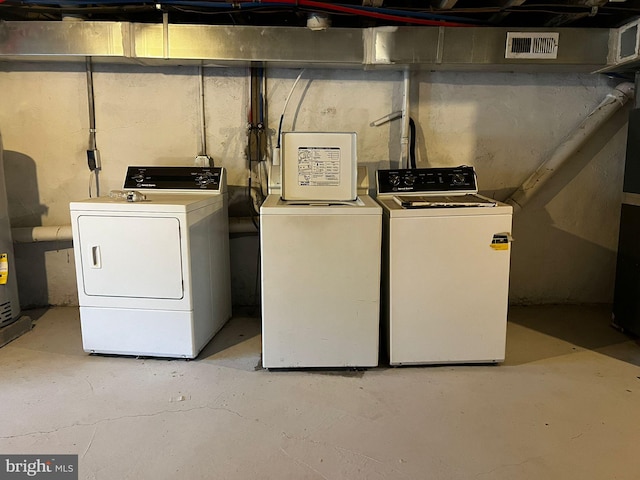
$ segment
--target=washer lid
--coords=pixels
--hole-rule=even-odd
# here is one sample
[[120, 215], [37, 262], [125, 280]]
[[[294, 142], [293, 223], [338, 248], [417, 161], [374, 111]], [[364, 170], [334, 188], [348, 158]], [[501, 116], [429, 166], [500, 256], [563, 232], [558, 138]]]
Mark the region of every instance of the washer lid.
[[402, 208], [450, 208], [473, 207], [496, 207], [497, 201], [475, 194], [465, 194], [463, 195], [396, 195], [392, 197]]
[[272, 194], [267, 197], [260, 210], [260, 215], [326, 215], [381, 215], [382, 209], [372, 198], [367, 195], [360, 195], [355, 201], [349, 202], [327, 202], [319, 201], [315, 202], [301, 201], [290, 201], [284, 200], [277, 194]]
[[375, 199], [380, 204], [387, 215], [393, 218], [439, 217], [493, 215], [511, 215], [513, 211], [513, 206], [479, 195], [476, 196], [496, 204], [489, 208], [485, 207], [471, 206], [439, 206], [428, 208], [405, 208], [392, 196], [379, 196]]

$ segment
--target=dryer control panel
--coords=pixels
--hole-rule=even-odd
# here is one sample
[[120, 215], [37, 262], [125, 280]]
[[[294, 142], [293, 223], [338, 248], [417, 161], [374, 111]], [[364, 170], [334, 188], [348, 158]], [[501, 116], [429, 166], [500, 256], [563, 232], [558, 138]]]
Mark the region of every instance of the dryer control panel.
[[477, 182], [474, 168], [470, 166], [461, 166], [457, 167], [402, 169], [377, 170], [377, 195], [392, 194], [419, 194], [423, 195], [431, 193], [438, 194], [446, 193], [457, 194], [478, 193]]
[[185, 167], [129, 166], [123, 188], [148, 189], [160, 190], [167, 189], [194, 190], [221, 190], [222, 174], [222, 167]]

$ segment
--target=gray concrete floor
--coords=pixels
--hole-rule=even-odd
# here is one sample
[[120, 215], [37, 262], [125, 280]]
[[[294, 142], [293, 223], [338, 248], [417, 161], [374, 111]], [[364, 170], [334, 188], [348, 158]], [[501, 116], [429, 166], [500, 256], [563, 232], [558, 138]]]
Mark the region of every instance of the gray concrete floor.
[[27, 312], [37, 319], [33, 330], [0, 349], [0, 454], [78, 454], [80, 479], [387, 479], [640, 479], [640, 345], [609, 327], [609, 309], [604, 307], [545, 306], [511, 308], [505, 364], [499, 366], [381, 367], [364, 371], [267, 371], [260, 369], [260, 320], [247, 317], [234, 318], [194, 361], [91, 356], [82, 352], [78, 312], [74, 307]]

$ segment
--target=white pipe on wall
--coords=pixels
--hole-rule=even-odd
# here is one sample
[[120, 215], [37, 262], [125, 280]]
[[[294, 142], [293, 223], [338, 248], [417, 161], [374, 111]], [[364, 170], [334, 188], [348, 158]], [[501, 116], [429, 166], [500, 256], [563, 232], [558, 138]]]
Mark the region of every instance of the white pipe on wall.
[[530, 177], [505, 201], [513, 206], [515, 211], [519, 211], [553, 175], [600, 127], [634, 95], [634, 83], [626, 82], [618, 85], [604, 99], [585, 119], [579, 126], [562, 141], [560, 145], [548, 159], [544, 161]]
[[402, 122], [401, 139], [401, 151], [400, 168], [408, 168], [410, 167], [408, 159], [409, 155], [409, 131], [410, 109], [410, 70], [406, 67], [403, 72]]
[[[59, 226], [16, 227], [11, 229], [12, 237], [14, 243], [33, 243], [44, 242], [67, 241], [72, 241], [72, 232], [71, 225], [61, 225]], [[229, 217], [229, 233], [245, 233], [256, 234], [257, 230], [251, 218], [252, 217]]]
[[72, 241], [72, 234], [71, 225], [62, 225], [60, 226], [48, 226], [28, 227], [12, 228], [12, 235], [14, 243], [31, 243], [53, 241]]

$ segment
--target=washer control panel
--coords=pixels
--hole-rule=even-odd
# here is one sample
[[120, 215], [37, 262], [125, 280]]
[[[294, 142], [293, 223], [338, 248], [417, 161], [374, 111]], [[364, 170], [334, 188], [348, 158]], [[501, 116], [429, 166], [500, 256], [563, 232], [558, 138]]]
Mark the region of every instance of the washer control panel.
[[477, 193], [477, 182], [474, 168], [470, 166], [461, 166], [457, 167], [402, 169], [377, 170], [377, 191], [378, 195], [391, 194], [422, 194], [450, 192], [456, 194]]
[[124, 188], [146, 189], [155, 189], [159, 190], [166, 189], [207, 190], [221, 190], [222, 167], [161, 167], [151, 166], [147, 167], [135, 166], [129, 166], [124, 184]]

